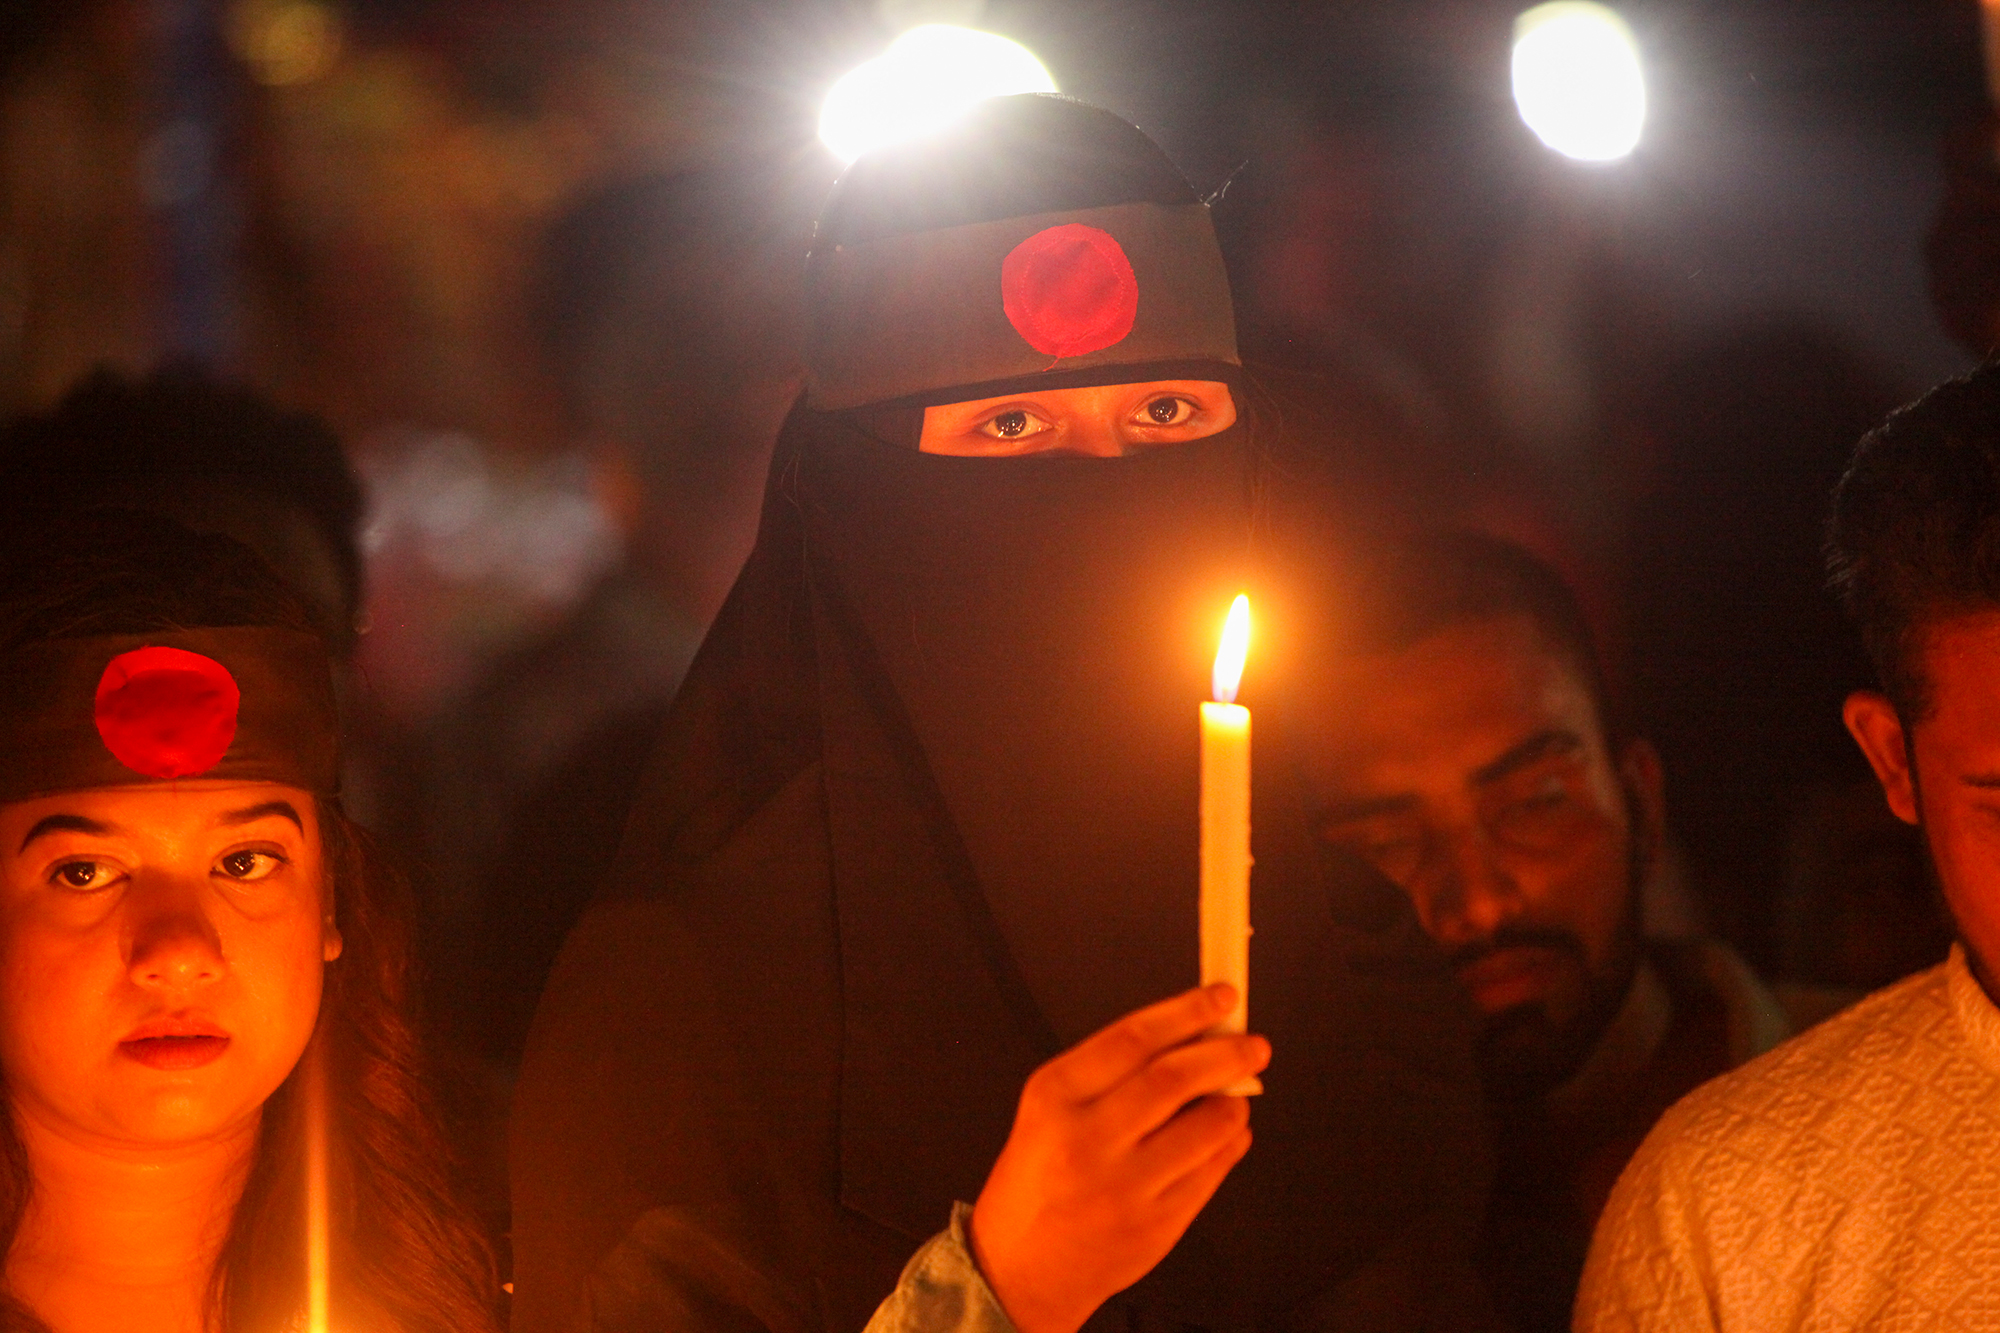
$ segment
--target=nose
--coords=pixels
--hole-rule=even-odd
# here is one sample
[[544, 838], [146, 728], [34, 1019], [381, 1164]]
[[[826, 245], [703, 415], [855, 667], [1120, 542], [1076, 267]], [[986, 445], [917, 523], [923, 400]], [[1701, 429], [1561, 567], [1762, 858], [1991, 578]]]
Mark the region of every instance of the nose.
[[1072, 455], [1088, 457], [1121, 457], [1125, 451], [1125, 441], [1115, 422], [1093, 414], [1081, 413], [1070, 422], [1063, 439], [1063, 451]]
[[1501, 926], [1520, 916], [1524, 905], [1517, 882], [1495, 855], [1487, 838], [1478, 830], [1465, 830], [1451, 836], [1442, 850], [1441, 880], [1431, 898], [1426, 923], [1440, 943], [1455, 948], [1491, 937]]
[[181, 884], [165, 883], [146, 886], [150, 891], [134, 895], [135, 918], [131, 926], [128, 968], [132, 981], [145, 989], [173, 992], [195, 989], [220, 977], [224, 967], [221, 939], [197, 891]]

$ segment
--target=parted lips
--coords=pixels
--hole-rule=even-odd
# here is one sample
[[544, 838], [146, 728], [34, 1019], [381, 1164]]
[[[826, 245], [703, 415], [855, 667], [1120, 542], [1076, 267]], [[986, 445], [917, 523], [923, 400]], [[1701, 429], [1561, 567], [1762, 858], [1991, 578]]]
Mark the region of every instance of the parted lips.
[[338, 728], [327, 647], [315, 635], [275, 628], [234, 627], [38, 641], [0, 657], [0, 802], [82, 788], [198, 778], [276, 782], [328, 796], [339, 792]]
[[214, 768], [226, 753], [236, 733], [241, 691], [227, 669], [210, 657], [172, 647], [148, 646], [118, 655], [106, 666], [95, 693], [94, 720], [104, 745], [121, 764], [143, 776], [162, 779], [197, 776]]

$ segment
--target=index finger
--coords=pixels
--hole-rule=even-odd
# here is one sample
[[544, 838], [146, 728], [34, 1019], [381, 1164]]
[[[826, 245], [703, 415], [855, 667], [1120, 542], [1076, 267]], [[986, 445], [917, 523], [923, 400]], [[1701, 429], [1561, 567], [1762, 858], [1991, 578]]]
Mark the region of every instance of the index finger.
[[1162, 1052], [1207, 1032], [1236, 1006], [1236, 991], [1225, 982], [1199, 987], [1131, 1013], [1090, 1036], [1048, 1064], [1043, 1072], [1059, 1096], [1076, 1103], [1091, 1100], [1115, 1087]]

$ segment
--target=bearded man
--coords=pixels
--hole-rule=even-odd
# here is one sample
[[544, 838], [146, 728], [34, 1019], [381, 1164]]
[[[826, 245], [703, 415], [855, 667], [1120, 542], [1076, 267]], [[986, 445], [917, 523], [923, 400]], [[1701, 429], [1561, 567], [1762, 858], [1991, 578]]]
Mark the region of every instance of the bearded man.
[[1661, 1113], [1684, 1093], [1790, 1036], [1790, 1019], [1739, 956], [1718, 941], [1642, 939], [1642, 885], [1657, 866], [1665, 825], [1661, 767], [1652, 746], [1619, 726], [1586, 617], [1561, 577], [1523, 549], [1485, 535], [1443, 532], [1393, 545], [1359, 577], [1346, 668], [1325, 681], [1323, 721], [1312, 749], [1323, 839], [1359, 853], [1405, 891], [1483, 1018], [1477, 1052], [1501, 1132], [1498, 1176], [1484, 1253], [1491, 1288], [1517, 1329], [1566, 1328], [1591, 1229], [1620, 1170]]

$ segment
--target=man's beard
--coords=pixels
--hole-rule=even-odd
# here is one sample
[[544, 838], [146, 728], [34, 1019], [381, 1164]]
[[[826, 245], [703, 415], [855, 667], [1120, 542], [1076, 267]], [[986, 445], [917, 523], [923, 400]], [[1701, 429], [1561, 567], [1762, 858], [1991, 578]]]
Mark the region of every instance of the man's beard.
[[1619, 1012], [1630, 989], [1640, 959], [1642, 866], [1636, 830], [1625, 903], [1604, 967], [1592, 970], [1586, 948], [1579, 936], [1561, 927], [1523, 923], [1504, 925], [1487, 938], [1454, 951], [1450, 960], [1456, 970], [1510, 948], [1536, 948], [1555, 952], [1572, 960], [1585, 979], [1586, 990], [1581, 1008], [1567, 1022], [1557, 1022], [1544, 1001], [1527, 1002], [1494, 1014], [1484, 1022], [1475, 1051], [1486, 1093], [1497, 1106], [1520, 1105], [1546, 1096], [1578, 1072]]

